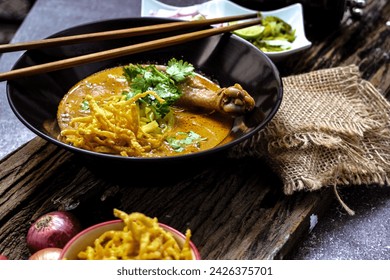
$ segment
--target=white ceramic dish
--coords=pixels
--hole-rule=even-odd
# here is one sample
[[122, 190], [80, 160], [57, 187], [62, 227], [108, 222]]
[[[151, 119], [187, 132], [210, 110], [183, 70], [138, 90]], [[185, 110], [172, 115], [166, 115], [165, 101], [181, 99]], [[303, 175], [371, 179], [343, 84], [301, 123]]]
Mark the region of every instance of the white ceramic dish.
[[[207, 18], [213, 18], [218, 17], [251, 13], [256, 12], [253, 10], [247, 9], [227, 0], [214, 0], [206, 2], [202, 4], [192, 6], [182, 7], [173, 6], [162, 3], [156, 0], [142, 0], [141, 12], [141, 16], [146, 17], [154, 17], [177, 18], [185, 20], [191, 20], [195, 14], [200, 14]], [[288, 56], [306, 49], [311, 46], [311, 42], [306, 37], [304, 27], [302, 4], [297, 3], [277, 10], [261, 12], [264, 17], [269, 16], [277, 16], [292, 26], [296, 31], [296, 39], [292, 44], [290, 49], [277, 52], [266, 52], [264, 53], [274, 61], [278, 61]]]

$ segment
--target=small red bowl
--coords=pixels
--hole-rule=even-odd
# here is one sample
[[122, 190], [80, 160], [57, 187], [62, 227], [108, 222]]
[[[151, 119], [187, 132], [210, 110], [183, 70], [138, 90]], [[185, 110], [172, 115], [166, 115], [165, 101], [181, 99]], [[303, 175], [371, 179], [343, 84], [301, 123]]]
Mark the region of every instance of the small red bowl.
[[[94, 241], [106, 231], [115, 230], [119, 230], [123, 229], [124, 225], [122, 220], [113, 220], [101, 223], [92, 226], [82, 231], [72, 238], [64, 247], [61, 254], [59, 259], [74, 260], [78, 260], [77, 256], [79, 252], [83, 251], [88, 246], [93, 246]], [[183, 246], [186, 238], [184, 234], [173, 228], [164, 224], [159, 223], [160, 227], [167, 231], [171, 233], [180, 246]], [[198, 250], [194, 244], [190, 240], [190, 246], [193, 260], [201, 260], [200, 254]]]

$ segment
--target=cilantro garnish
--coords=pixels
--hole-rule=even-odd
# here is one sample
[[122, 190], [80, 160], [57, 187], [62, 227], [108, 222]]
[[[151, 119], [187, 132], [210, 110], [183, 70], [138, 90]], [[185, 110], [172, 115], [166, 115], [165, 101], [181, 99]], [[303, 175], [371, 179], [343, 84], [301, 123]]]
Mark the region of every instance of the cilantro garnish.
[[187, 147], [185, 146], [194, 145], [198, 147], [200, 146], [200, 142], [203, 141], [207, 140], [207, 138], [202, 137], [198, 134], [192, 131], [188, 131], [190, 132], [177, 132], [175, 136], [167, 137], [166, 141], [174, 151], [179, 152], [181, 152]]
[[90, 109], [89, 106], [89, 102], [87, 100], [83, 100], [81, 103], [80, 107], [81, 111], [88, 111]]
[[185, 78], [194, 74], [194, 68], [190, 63], [172, 58], [168, 63], [166, 71], [161, 71], [154, 65], [149, 65], [131, 64], [124, 67], [124, 75], [130, 84], [130, 88], [128, 94], [129, 98], [135, 95], [149, 90], [154, 91], [162, 98], [165, 100], [165, 103], [160, 103], [151, 96], [143, 98], [142, 100], [152, 106], [157, 111], [155, 112], [163, 117], [169, 112], [169, 106], [176, 102], [180, 98], [181, 92], [178, 86], [178, 83], [182, 82]]
[[168, 67], [166, 71], [171, 77], [173, 79], [177, 82], [181, 82], [182, 81], [188, 76], [189, 76], [193, 75], [194, 71], [194, 69], [193, 65], [187, 62], [184, 62], [181, 60], [178, 61], [174, 58], [168, 62]]

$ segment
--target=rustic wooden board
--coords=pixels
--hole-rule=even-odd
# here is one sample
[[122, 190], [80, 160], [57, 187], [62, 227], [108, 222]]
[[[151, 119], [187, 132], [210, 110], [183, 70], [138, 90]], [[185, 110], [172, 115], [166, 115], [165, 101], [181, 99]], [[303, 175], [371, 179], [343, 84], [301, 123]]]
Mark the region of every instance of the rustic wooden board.
[[[147, 176], [129, 171], [125, 178], [103, 178], [84, 165], [77, 156], [56, 147], [39, 138], [35, 138], [19, 150], [1, 161], [0, 181], [0, 251], [14, 259], [26, 259], [29, 255], [25, 238], [30, 222], [35, 220], [38, 216], [49, 211], [59, 209], [72, 211], [81, 219], [84, 226], [112, 218], [112, 209], [116, 207], [129, 212], [136, 211], [158, 217], [161, 222], [171, 225], [184, 232], [187, 227], [193, 230], [193, 241], [197, 244], [204, 259], [264, 259], [283, 258], [298, 237], [309, 228], [309, 216], [322, 210], [318, 206], [323, 204], [329, 193], [298, 194], [287, 198], [281, 192], [281, 184], [278, 179], [261, 160], [240, 160], [226, 159], [213, 166], [199, 169], [195, 173], [190, 171], [179, 180], [163, 180], [151, 177], [152, 172]], [[116, 172], [107, 168], [107, 172]], [[171, 177], [175, 174], [173, 169]]]
[[[288, 258], [288, 254], [308, 232], [312, 213], [321, 216], [334, 197], [331, 189], [313, 193], [299, 193], [286, 197], [282, 192], [282, 184], [264, 161], [259, 159], [227, 159], [211, 162], [205, 166], [199, 165], [196, 170], [185, 166], [181, 169], [174, 169], [166, 176], [153, 176], [155, 169], [148, 170], [148, 176], [132, 169], [120, 174], [108, 166], [105, 173], [93, 171], [82, 159], [39, 138], [35, 139], [0, 161], [0, 253], [7, 255], [12, 259], [26, 259], [29, 255], [25, 241], [26, 232], [31, 222], [42, 214], [52, 210], [61, 209], [72, 211], [81, 219], [84, 226], [112, 218], [112, 208], [116, 207], [129, 212], [138, 211], [158, 217], [160, 221], [183, 231], [188, 227], [193, 230], [193, 239], [204, 259], [273, 259]], [[312, 48], [277, 65], [283, 76], [336, 66], [354, 64], [359, 65], [362, 77], [372, 82], [385, 96], [389, 96], [390, 80], [389, 60], [390, 30], [386, 24], [390, 14], [390, 6], [387, 0], [370, 0], [365, 10], [366, 16], [359, 21], [344, 20], [339, 30], [313, 40]]]

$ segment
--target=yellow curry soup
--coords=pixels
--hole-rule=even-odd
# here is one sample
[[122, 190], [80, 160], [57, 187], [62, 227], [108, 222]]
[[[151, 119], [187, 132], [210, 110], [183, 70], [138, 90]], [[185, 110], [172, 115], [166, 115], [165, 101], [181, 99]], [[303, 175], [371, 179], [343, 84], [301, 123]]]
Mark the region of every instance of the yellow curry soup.
[[[124, 156], [151, 157], [174, 156], [202, 151], [215, 147], [228, 138], [233, 124], [233, 116], [238, 113], [242, 113], [253, 108], [254, 102], [247, 92], [237, 84], [231, 87], [221, 89], [219, 85], [198, 74], [192, 75], [179, 84], [179, 91], [183, 93], [179, 100], [171, 106], [168, 112], [162, 116], [157, 116], [156, 105], [151, 106], [145, 103], [145, 99], [151, 100], [158, 106], [166, 101], [150, 89], [137, 94], [129, 94], [129, 90], [133, 85], [124, 75], [124, 67], [120, 66], [104, 70], [83, 79], [69, 90], [60, 103], [58, 108], [57, 119], [61, 132], [59, 139], [64, 142], [80, 148], [103, 153], [116, 154]], [[153, 66], [152, 71], [165, 71], [166, 66]], [[134, 83], [140, 82], [134, 79]]]

